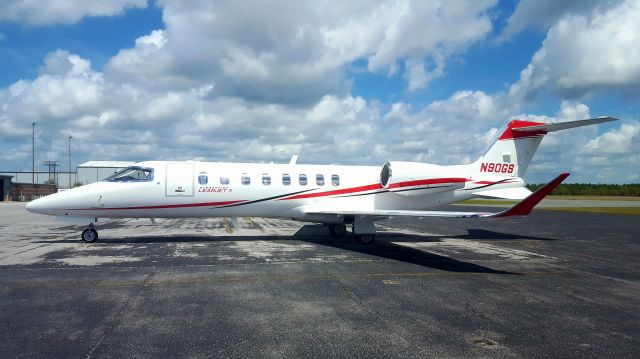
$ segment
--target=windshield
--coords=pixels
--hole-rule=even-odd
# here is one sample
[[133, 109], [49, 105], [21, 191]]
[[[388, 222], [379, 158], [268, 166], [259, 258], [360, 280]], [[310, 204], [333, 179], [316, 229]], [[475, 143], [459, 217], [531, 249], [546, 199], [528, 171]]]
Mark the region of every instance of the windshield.
[[149, 181], [153, 180], [153, 169], [135, 166], [133, 166], [122, 170], [112, 175], [105, 179], [105, 181], [112, 182], [132, 182]]

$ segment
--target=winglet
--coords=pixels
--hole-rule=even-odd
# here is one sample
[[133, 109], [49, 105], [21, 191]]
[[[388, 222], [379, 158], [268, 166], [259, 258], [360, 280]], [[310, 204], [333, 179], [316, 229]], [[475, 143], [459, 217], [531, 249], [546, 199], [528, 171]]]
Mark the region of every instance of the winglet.
[[524, 199], [515, 205], [504, 211], [495, 214], [487, 217], [523, 216], [528, 215], [535, 206], [558, 186], [563, 181], [569, 176], [569, 173], [562, 173], [553, 180], [544, 186], [540, 188]]

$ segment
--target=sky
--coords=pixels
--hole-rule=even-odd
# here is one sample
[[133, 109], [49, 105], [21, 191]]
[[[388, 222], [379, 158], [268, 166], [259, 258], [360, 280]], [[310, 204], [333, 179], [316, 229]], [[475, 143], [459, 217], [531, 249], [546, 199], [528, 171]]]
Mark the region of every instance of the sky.
[[640, 0], [453, 0], [431, 1], [393, 0], [310, 1], [114, 0], [86, 1], [59, 0], [0, 0], [0, 171], [32, 170], [32, 122], [36, 122], [36, 160], [54, 153], [66, 164], [70, 135], [73, 165], [92, 160], [187, 160], [245, 162], [288, 162], [291, 155], [300, 154], [299, 163], [381, 165], [388, 161], [416, 161], [447, 165], [469, 163], [481, 156], [511, 119], [557, 122], [611, 115], [621, 121], [548, 134], [544, 139], [524, 179], [532, 183], [545, 182], [564, 170], [573, 173], [567, 182], [612, 183], [640, 183], [640, 17]]

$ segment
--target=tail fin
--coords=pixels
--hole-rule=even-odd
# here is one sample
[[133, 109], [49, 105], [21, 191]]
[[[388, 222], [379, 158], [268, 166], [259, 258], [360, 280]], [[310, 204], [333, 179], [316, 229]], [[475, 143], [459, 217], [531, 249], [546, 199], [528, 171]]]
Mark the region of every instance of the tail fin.
[[526, 171], [532, 158], [544, 136], [549, 132], [612, 121], [618, 120], [612, 117], [597, 117], [599, 118], [557, 123], [546, 123], [518, 120], [514, 120], [510, 121], [507, 127], [498, 139], [487, 152], [475, 162], [470, 165], [472, 174], [478, 174], [483, 173], [506, 177], [522, 177]]

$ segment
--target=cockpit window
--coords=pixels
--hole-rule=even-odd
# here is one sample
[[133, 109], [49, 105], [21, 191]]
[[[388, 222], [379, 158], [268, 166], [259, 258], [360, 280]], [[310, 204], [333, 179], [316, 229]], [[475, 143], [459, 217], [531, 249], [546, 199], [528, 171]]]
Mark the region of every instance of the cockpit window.
[[112, 182], [136, 182], [149, 181], [153, 180], [153, 169], [143, 167], [133, 166], [122, 170], [105, 179], [105, 181]]

